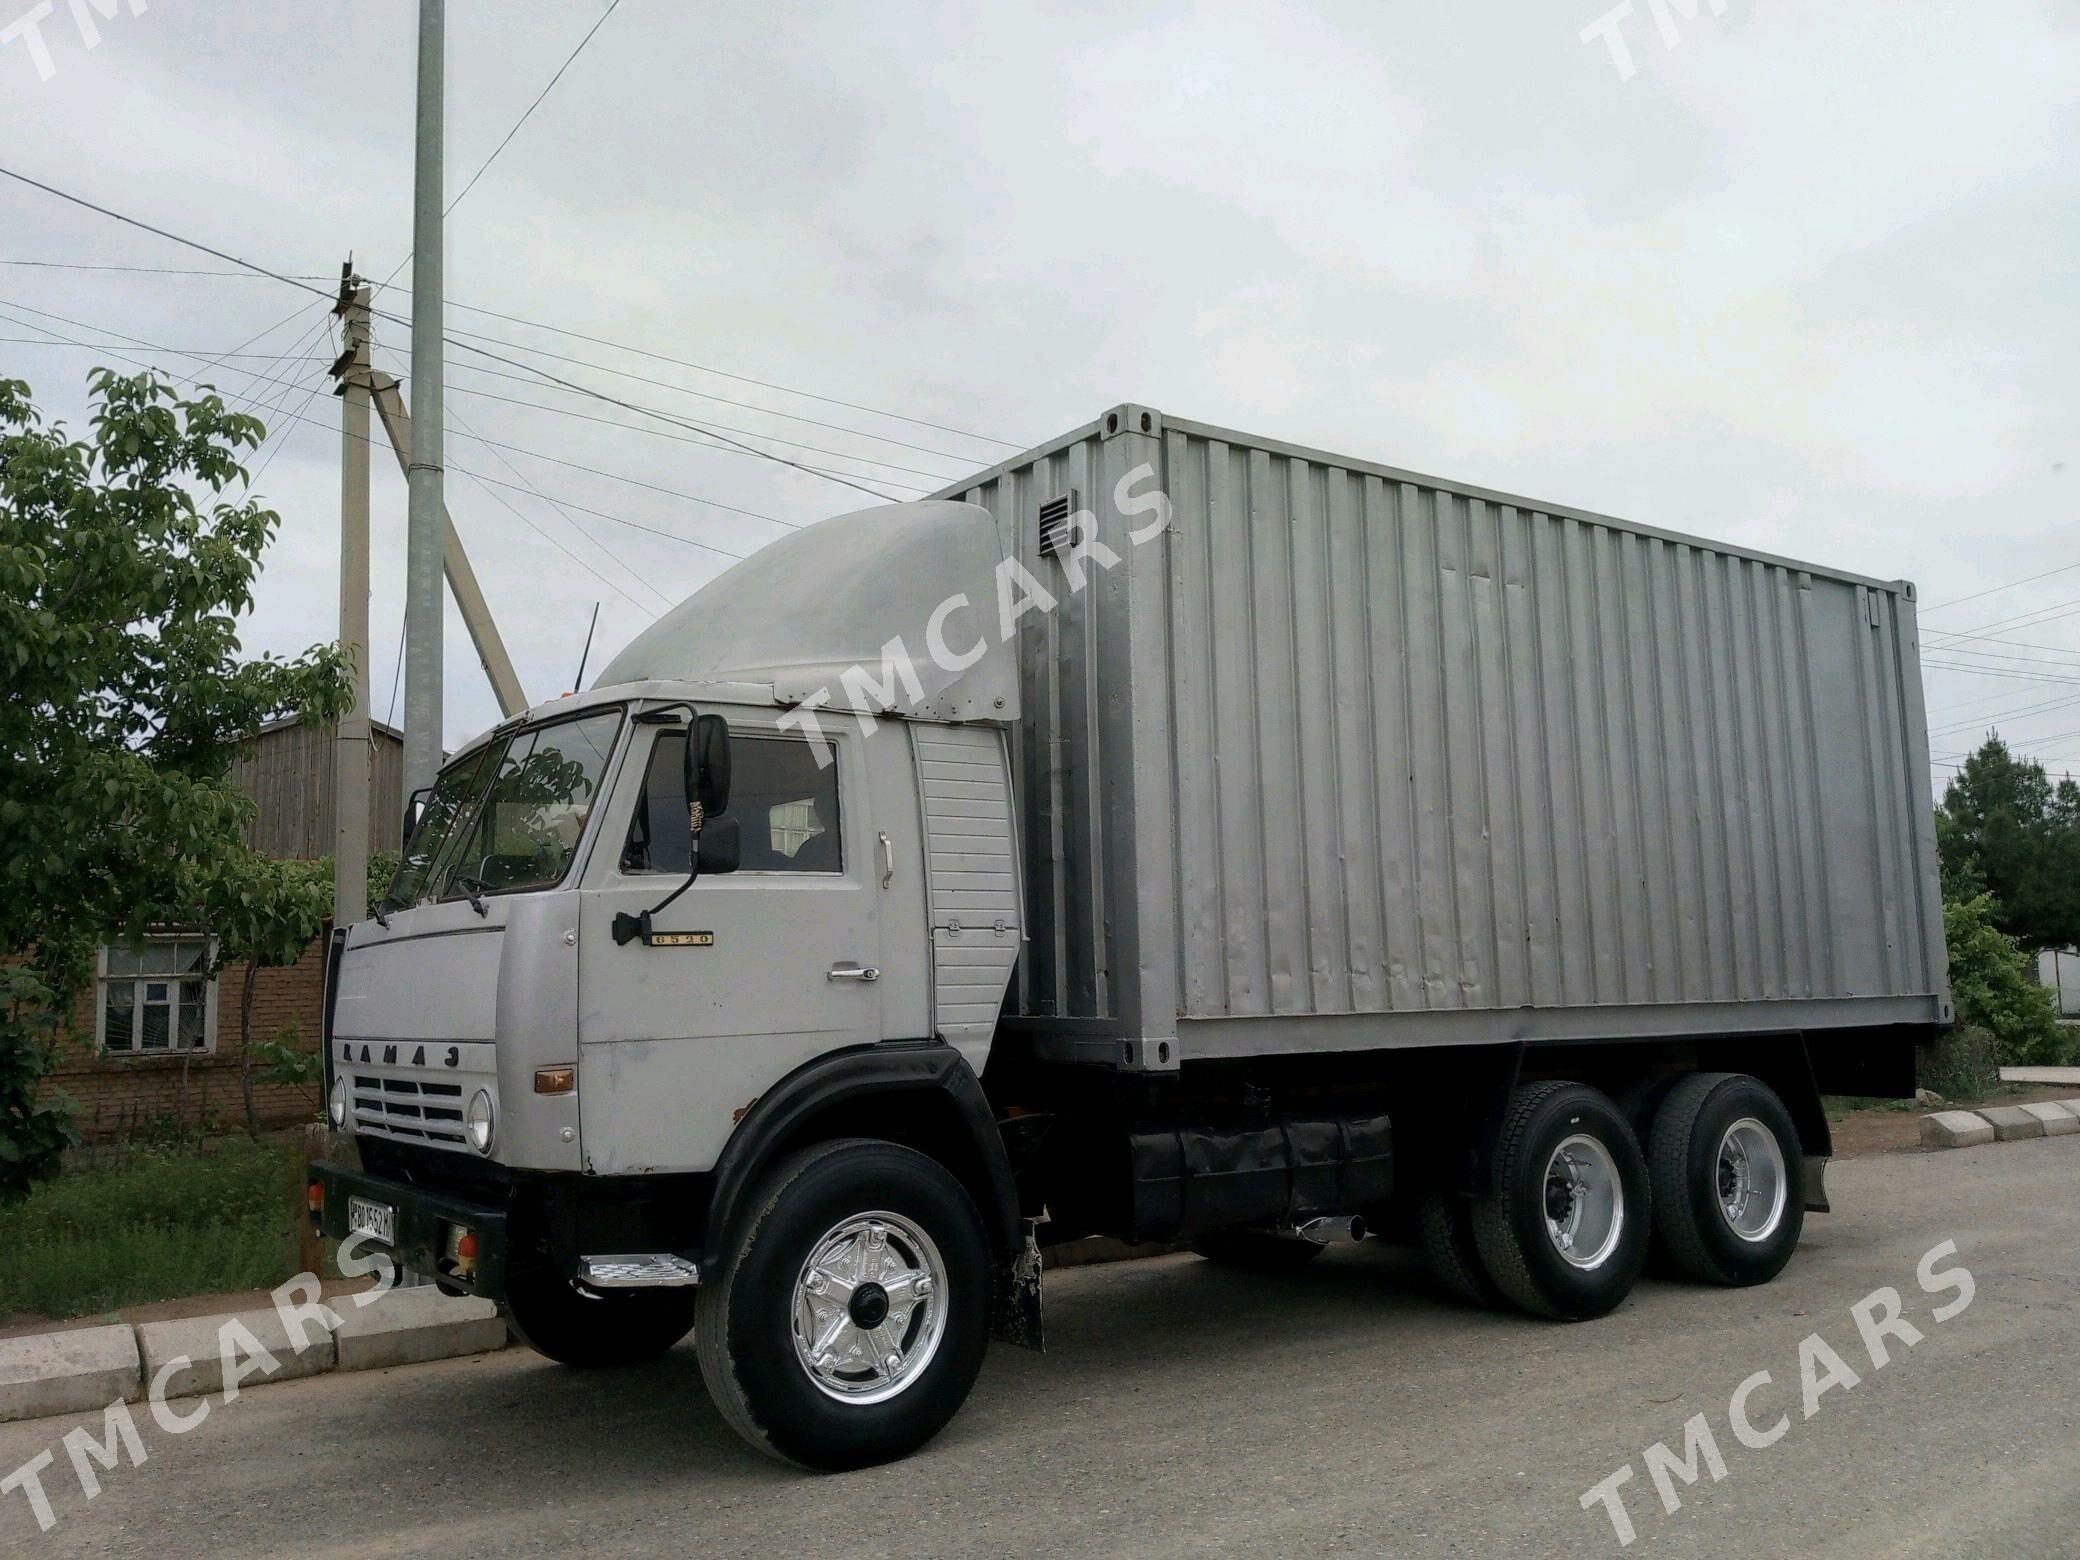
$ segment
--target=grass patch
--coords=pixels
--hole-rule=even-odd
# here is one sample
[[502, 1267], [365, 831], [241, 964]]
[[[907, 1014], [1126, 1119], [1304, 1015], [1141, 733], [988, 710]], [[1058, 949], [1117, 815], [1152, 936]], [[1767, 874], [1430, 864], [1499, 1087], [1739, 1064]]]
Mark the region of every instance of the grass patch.
[[1829, 1120], [1836, 1123], [1857, 1112], [1878, 1111], [1925, 1113], [1934, 1110], [1958, 1108], [1968, 1109], [2037, 1097], [2047, 1092], [2040, 1086], [1995, 1082], [1989, 1086], [1973, 1090], [1961, 1097], [1945, 1097], [1941, 1105], [1929, 1105], [1912, 1098], [1875, 1097], [1830, 1095], [1824, 1097], [1824, 1107]]
[[0, 1208], [0, 1318], [28, 1312], [60, 1320], [185, 1296], [274, 1286], [292, 1273], [298, 1247], [302, 1156], [297, 1144], [224, 1140], [204, 1150], [139, 1150], [112, 1164], [79, 1166], [36, 1188], [25, 1201]]
[[1923, 1105], [1911, 1097], [1904, 1099], [1884, 1097], [1829, 1095], [1824, 1097], [1824, 1106], [1827, 1117], [1831, 1122], [1839, 1122], [1854, 1113], [1865, 1111], [1921, 1112], [1931, 1108]]

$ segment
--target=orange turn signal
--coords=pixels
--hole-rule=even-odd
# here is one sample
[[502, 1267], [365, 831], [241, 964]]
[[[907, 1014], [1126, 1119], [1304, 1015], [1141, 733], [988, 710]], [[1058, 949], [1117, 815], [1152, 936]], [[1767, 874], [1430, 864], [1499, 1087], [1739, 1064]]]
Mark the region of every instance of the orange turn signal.
[[546, 1095], [567, 1094], [575, 1090], [575, 1068], [569, 1064], [537, 1069], [534, 1075], [534, 1093]]
[[479, 1250], [478, 1237], [474, 1231], [464, 1231], [456, 1242], [456, 1256], [462, 1263], [472, 1263], [476, 1260]]

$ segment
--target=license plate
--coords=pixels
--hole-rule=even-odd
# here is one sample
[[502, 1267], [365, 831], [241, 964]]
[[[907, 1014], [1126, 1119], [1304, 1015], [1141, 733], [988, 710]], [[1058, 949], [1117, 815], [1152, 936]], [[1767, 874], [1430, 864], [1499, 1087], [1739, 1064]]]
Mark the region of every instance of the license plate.
[[357, 1197], [350, 1197], [348, 1203], [348, 1228], [350, 1233], [365, 1233], [387, 1245], [395, 1246], [395, 1227], [396, 1211], [393, 1207]]

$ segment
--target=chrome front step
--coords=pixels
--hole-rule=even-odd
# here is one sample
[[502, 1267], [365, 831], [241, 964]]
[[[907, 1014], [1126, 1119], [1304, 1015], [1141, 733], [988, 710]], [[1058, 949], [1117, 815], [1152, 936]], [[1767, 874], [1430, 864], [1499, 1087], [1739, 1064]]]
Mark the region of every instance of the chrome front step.
[[701, 1275], [697, 1264], [690, 1259], [668, 1253], [646, 1253], [580, 1257], [577, 1278], [587, 1287], [599, 1290], [616, 1290], [691, 1287], [699, 1284]]

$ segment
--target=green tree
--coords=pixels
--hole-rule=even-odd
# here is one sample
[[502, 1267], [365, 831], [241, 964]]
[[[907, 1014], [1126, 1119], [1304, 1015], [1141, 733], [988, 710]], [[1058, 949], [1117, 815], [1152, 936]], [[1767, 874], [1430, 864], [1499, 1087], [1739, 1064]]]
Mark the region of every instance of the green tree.
[[1944, 898], [1960, 902], [1991, 892], [1997, 926], [2029, 949], [2080, 945], [2080, 790], [2069, 777], [2053, 785], [2040, 764], [2014, 754], [1996, 733], [1971, 755], [1947, 785], [1936, 819]]
[[259, 970], [293, 964], [321, 932], [332, 911], [333, 875], [329, 860], [274, 859], [252, 853], [222, 879], [215, 895], [215, 915], [208, 928], [216, 938], [216, 972], [242, 964], [238, 1017], [241, 1096], [249, 1135], [258, 1138], [259, 1128], [255, 1094], [256, 1055], [252, 1035], [252, 1013]]
[[[279, 1035], [262, 1044], [252, 1036], [252, 1014], [259, 970], [293, 965], [321, 934], [333, 913], [334, 871], [332, 859], [279, 859], [252, 854], [221, 881], [211, 906], [197, 912], [215, 918], [207, 926], [217, 940], [217, 971], [242, 965], [238, 1021], [241, 1093], [248, 1134], [257, 1138], [259, 1130], [255, 1088], [257, 1082], [297, 1081], [302, 1075]], [[385, 890], [396, 870], [397, 852], [374, 852], [366, 865], [369, 902], [374, 903]]]
[[227, 898], [253, 871], [240, 831], [251, 807], [226, 778], [239, 742], [271, 718], [336, 719], [349, 695], [344, 663], [335, 647], [319, 647], [294, 660], [241, 660], [236, 620], [249, 609], [261, 555], [280, 519], [249, 494], [242, 459], [265, 434], [258, 419], [234, 413], [212, 392], [184, 401], [150, 375], [125, 378], [98, 369], [89, 379], [97, 408], [83, 440], [42, 421], [23, 382], [0, 380], [0, 753], [0, 1001], [0, 1198], [55, 1170], [72, 1132], [67, 1108], [37, 1099], [51, 1056], [52, 1019], [80, 987], [95, 943], [140, 935], [153, 923], [213, 924], [227, 917]]
[[1970, 899], [1945, 903], [1944, 916], [1953, 994], [1960, 1022], [1989, 1031], [1994, 1039], [2001, 1065], [2063, 1065], [2072, 1059], [2074, 1047], [2070, 1032], [2059, 1023], [2051, 993], [2030, 979], [2027, 953], [1997, 925], [1997, 908], [1991, 896], [1983, 894]]

